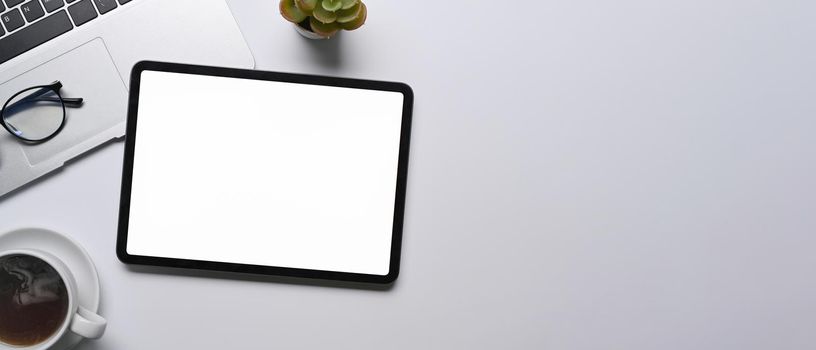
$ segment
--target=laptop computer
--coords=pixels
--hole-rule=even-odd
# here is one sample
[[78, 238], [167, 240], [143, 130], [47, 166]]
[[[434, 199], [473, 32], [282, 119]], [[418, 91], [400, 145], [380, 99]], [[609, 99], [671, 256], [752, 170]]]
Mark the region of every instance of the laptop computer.
[[40, 144], [27, 144], [0, 129], [0, 198], [49, 173], [62, 167], [72, 159], [110, 141], [124, 136], [130, 71], [137, 61], [154, 60], [254, 69], [254, 59], [225, 0], [0, 0], [0, 104], [19, 91], [36, 85], [46, 85], [58, 80], [63, 84], [62, 93], [66, 96], [85, 98], [84, 106], [68, 111], [65, 128], [55, 138]]

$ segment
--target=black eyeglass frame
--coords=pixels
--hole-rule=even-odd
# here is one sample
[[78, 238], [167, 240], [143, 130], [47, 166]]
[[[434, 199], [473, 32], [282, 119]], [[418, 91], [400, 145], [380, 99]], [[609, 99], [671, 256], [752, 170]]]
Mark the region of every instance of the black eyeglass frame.
[[[48, 85], [33, 86], [22, 90], [16, 93], [5, 102], [0, 110], [0, 124], [13, 136], [29, 144], [38, 144], [46, 142], [54, 138], [64, 129], [67, 118], [67, 114], [66, 107], [79, 107], [84, 103], [84, 98], [64, 98], [60, 92], [63, 86], [60, 81], [55, 81]], [[59, 127], [52, 133], [48, 136], [40, 139], [30, 139], [20, 135], [15, 127], [6, 122], [5, 113], [9, 108], [9, 104], [19, 96], [30, 91], [30, 94], [16, 103], [24, 101], [29, 98], [39, 97], [49, 92], [54, 92], [58, 99], [48, 98], [44, 98], [45, 101], [60, 102], [62, 107], [62, 118]]]

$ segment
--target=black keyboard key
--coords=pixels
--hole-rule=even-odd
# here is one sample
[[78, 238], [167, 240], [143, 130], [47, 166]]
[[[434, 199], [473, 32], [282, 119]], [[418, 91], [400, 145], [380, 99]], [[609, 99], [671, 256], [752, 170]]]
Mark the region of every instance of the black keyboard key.
[[100, 14], [104, 14], [116, 8], [117, 8], [117, 4], [115, 0], [94, 0], [95, 3], [98, 10], [99, 10]]
[[64, 6], [64, 4], [63, 0], [42, 0], [42, 2], [47, 12], [50, 13]]
[[20, 4], [21, 3], [25, 1], [26, 0], [5, 0], [6, 5], [10, 8]]
[[1, 0], [0, 2], [0, 12], [5, 11], [5, 7], [3, 2]]
[[38, 0], [33, 0], [24, 4], [20, 7], [25, 17], [28, 22], [32, 22], [44, 16], [44, 11]]
[[25, 22], [21, 14], [18, 9], [14, 9], [6, 13], [0, 15], [0, 20], [3, 24], [8, 32], [11, 32], [23, 26]]
[[59, 11], [17, 32], [0, 39], [0, 64], [5, 62], [50, 40], [58, 36], [71, 30], [73, 27], [69, 18], [65, 11]]
[[131, 1], [132, 0], [118, 0], [119, 4], [123, 5]]
[[68, 7], [68, 10], [76, 26], [80, 26], [97, 17], [97, 13], [91, 0], [81, 0], [75, 4]]
[[5, 33], [5, 31], [4, 31], [2, 26], [0, 24], [0, 37], [2, 37]]

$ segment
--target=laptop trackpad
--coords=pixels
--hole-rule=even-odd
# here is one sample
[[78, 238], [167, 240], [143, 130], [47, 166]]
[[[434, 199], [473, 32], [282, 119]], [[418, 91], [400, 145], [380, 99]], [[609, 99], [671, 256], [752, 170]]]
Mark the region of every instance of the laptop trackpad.
[[57, 80], [63, 82], [62, 97], [82, 97], [85, 101], [81, 108], [66, 108], [67, 117], [65, 126], [61, 133], [51, 140], [39, 145], [24, 145], [23, 150], [29, 162], [33, 166], [78, 146], [88, 148], [82, 151], [91, 150], [95, 145], [86, 144], [90, 138], [112, 128], [126, 120], [127, 90], [102, 39], [97, 38], [3, 84], [3, 90], [18, 91], [35, 85], [45, 85]]

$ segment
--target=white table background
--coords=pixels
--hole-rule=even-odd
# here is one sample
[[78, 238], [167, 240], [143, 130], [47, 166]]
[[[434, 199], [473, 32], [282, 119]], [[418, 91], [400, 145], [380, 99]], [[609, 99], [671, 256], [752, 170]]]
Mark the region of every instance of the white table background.
[[740, 0], [415, 1], [367, 0], [371, 15], [365, 28], [324, 43], [302, 40], [278, 15], [277, 0], [230, 0], [231, 5], [261, 69], [404, 81], [415, 88], [416, 100], [401, 279], [389, 292], [182, 274], [147, 273], [125, 267], [113, 255], [123, 144], [112, 144], [27, 189], [0, 201], [0, 231], [34, 225], [70, 234], [84, 244], [96, 261], [103, 283], [102, 312], [111, 322], [103, 340], [84, 343], [79, 349], [501, 349], [812, 349], [816, 344], [816, 214], [816, 48], [816, 3], [811, 0], [744, 1]]

